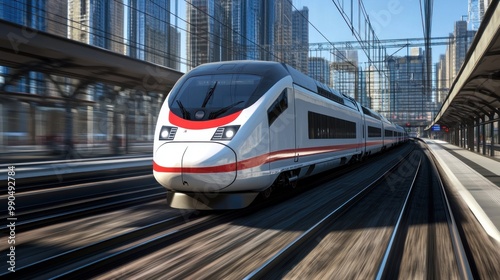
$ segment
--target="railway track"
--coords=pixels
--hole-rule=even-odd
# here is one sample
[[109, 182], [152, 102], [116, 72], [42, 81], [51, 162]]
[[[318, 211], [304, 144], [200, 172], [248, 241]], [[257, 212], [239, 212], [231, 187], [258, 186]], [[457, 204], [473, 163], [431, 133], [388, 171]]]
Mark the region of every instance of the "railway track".
[[[217, 272], [212, 271], [210, 275], [203, 272], [198, 273], [192, 270], [199, 266], [198, 263], [192, 263], [190, 269], [181, 270], [179, 267], [168, 269], [170, 274], [165, 275], [165, 277], [188, 278], [192, 277], [196, 278], [200, 275], [204, 275], [203, 277], [213, 278], [211, 277], [219, 278], [229, 277], [227, 275], [220, 274]], [[254, 212], [262, 210], [263, 206], [262, 205], [258, 205], [250, 208], [238, 211], [239, 214], [230, 219], [227, 223], [223, 223], [219, 224], [219, 227], [223, 227], [222, 232], [232, 232], [234, 228], [233, 224], [238, 224], [237, 220], [246, 219], [247, 216], [258, 216], [258, 213]], [[150, 247], [141, 249], [145, 252], [148, 252], [149, 256], [158, 254], [165, 255], [175, 255], [175, 248], [169, 248], [176, 246], [178, 247], [183, 245], [181, 244], [162, 244], [162, 246], [153, 246], [154, 248], [159, 247], [163, 247], [152, 252]], [[244, 252], [251, 251], [260, 251], [256, 248], [240, 248], [241, 250], [235, 249], [239, 246], [236, 246], [231, 249], [227, 249], [221, 248], [220, 251], [211, 253], [199, 253], [202, 255], [206, 254], [213, 255], [212, 257], [208, 257], [204, 260], [213, 259], [218, 257], [215, 256], [222, 257], [226, 252], [231, 250], [237, 255], [241, 256]], [[193, 237], [182, 241], [186, 244], [190, 244], [194, 243], [190, 240], [197, 240], [207, 238], [205, 237], [213, 234], [209, 232], [200, 232], [197, 237]], [[252, 243], [256, 242], [261, 245], [264, 245], [264, 243], [260, 241], [253, 240], [254, 236], [242, 234], [239, 241], [246, 243]], [[121, 274], [121, 272], [112, 272], [109, 274], [99, 275], [99, 277], [108, 278], [113, 278], [118, 276], [116, 275], [124, 275], [127, 277], [142, 277], [143, 275], [140, 276], [136, 274], [129, 275], [127, 274]], [[98, 269], [94, 268], [84, 267], [83, 270], [86, 271], [98, 271], [103, 269]], [[141, 258], [138, 260], [132, 260], [130, 266], [132, 267], [140, 265], [134, 265], [137, 261], [141, 262]], [[159, 273], [160, 274], [156, 274], [145, 276], [148, 277], [158, 277], [163, 274]], [[119, 261], [114, 261], [117, 263], [123, 263], [123, 259]], [[81, 276], [83, 275], [75, 274], [77, 275], [72, 274], [71, 277], [76, 276]], [[232, 275], [230, 277], [238, 278], [240, 276]], [[205, 263], [201, 258], [198, 262]], [[386, 173], [379, 176], [382, 177], [386, 176]], [[160, 242], [156, 238], [153, 242]], [[84, 278], [90, 275], [83, 274]], [[140, 253], [133, 253], [136, 255], [140, 255]], [[160, 249], [160, 253], [156, 251]], [[349, 201], [344, 204], [349, 204]], [[177, 271], [172, 273], [172, 270]], [[175, 277], [171, 274], [174, 273]], [[331, 203], [333, 203], [333, 197]], [[149, 261], [143, 261], [147, 263]], [[246, 214], [241, 214], [244, 212]], [[371, 186], [366, 187], [370, 188]], [[357, 198], [353, 198], [354, 200]], [[230, 265], [231, 267], [234, 265]], [[125, 271], [127, 270], [125, 267]]]
[[[185, 229], [168, 232], [168, 229], [173, 229], [172, 222], [176, 221], [181, 228], [180, 220], [185, 219], [185, 215], [181, 215], [174, 218], [169, 217], [137, 229], [64, 252], [58, 252], [41, 260], [37, 260], [18, 269], [15, 277], [52, 277], [50, 273], [60, 267], [61, 276], [67, 274], [73, 276], [86, 276], [97, 271], [104, 271], [112, 269], [112, 264], [121, 263], [133, 256], [140, 255], [136, 252], [153, 251], [158, 248], [158, 244], [164, 244], [159, 247], [166, 247], [173, 242], [181, 242], [180, 236], [188, 237], [187, 232], [200, 233], [201, 229], [211, 227], [215, 222], [207, 222], [193, 228], [185, 225]], [[69, 211], [58, 214], [54, 217], [47, 215], [38, 219], [19, 219], [25, 221], [27, 225], [20, 225], [20, 232], [50, 224], [60, 223], [78, 217], [79, 215], [86, 216], [90, 215], [90, 211], [101, 214], [103, 207], [109, 207], [104, 204], [99, 205], [92, 199], [88, 201], [90, 209], [84, 209], [78, 198], [73, 208], [75, 212]], [[236, 211], [232, 214], [226, 213], [218, 213], [214, 214], [219, 224], [224, 220], [229, 221], [257, 212], [268, 205], [272, 205], [284, 199], [280, 197], [276, 200], [272, 199], [240, 211]], [[115, 204], [118, 208], [128, 202], [118, 199]], [[136, 197], [141, 196], [133, 191], [132, 195]], [[345, 170], [339, 170], [340, 173], [349, 172]], [[142, 238], [146, 239], [141, 242], [137, 241]], [[103, 268], [96, 271], [95, 267]], [[96, 261], [95, 256], [101, 256]], [[59, 208], [52, 209], [57, 212]], [[116, 208], [111, 204], [110, 208]], [[106, 254], [110, 251], [114, 252], [110, 254]], [[162, 194], [161, 199], [165, 199]]]
[[16, 178], [16, 193], [20, 193], [50, 189], [55, 189], [67, 186], [88, 183], [93, 183], [102, 181], [122, 178], [124, 173], [128, 176], [138, 176], [151, 174], [151, 157], [145, 157], [131, 156], [129, 157], [122, 157], [100, 158], [69, 160], [23, 163], [19, 163], [0, 166], [5, 169], [9, 166], [15, 166], [17, 175]]
[[[326, 255], [349, 255], [344, 252], [329, 248], [316, 249], [311, 247], [325, 247], [320, 243], [326, 243], [333, 230], [331, 225], [347, 218], [347, 212], [356, 208], [358, 204], [366, 202], [364, 198], [370, 196], [379, 185], [392, 185], [391, 178], [394, 173], [401, 173], [402, 167], [405, 174], [411, 173], [411, 180], [407, 180], [408, 187], [391, 233], [383, 243], [387, 244], [385, 250], [378, 253], [377, 261], [368, 262], [364, 261], [357, 265], [362, 268], [366, 264], [372, 268], [363, 268], [364, 272], [350, 271], [348, 275], [338, 274], [321, 274], [320, 278], [324, 277], [329, 278], [333, 277], [389, 279], [398, 278], [426, 278], [430, 279], [451, 277], [449, 278], [473, 279], [473, 269], [468, 260], [443, 186], [440, 181], [434, 166], [422, 155], [418, 155], [418, 163], [416, 155], [412, 161], [416, 164], [408, 169], [409, 156], [401, 161], [371, 184], [364, 188], [354, 196], [339, 207], [335, 209], [301, 235], [268, 259], [259, 267], [247, 275], [243, 279], [260, 279], [266, 277], [291, 278], [301, 278], [318, 277], [311, 274], [307, 271], [301, 271], [296, 267], [316, 267], [303, 252], [311, 252], [310, 255], [318, 256], [327, 251]], [[417, 255], [411, 239], [408, 234], [421, 210], [427, 214], [427, 237], [423, 242], [428, 244], [425, 252], [417, 252], [424, 258], [408, 261], [408, 255]], [[415, 200], [416, 193], [427, 195], [429, 202], [423, 205], [429, 209], [423, 209], [421, 202], [423, 197]], [[448, 227], [448, 238], [442, 238], [439, 228]], [[433, 215], [446, 217], [446, 226], [438, 223], [441, 219]], [[359, 246], [355, 244], [347, 243], [352, 248], [371, 246], [366, 244]], [[323, 268], [335, 266], [332, 259], [330, 264], [323, 264]], [[416, 265], [418, 271], [424, 274], [415, 275], [415, 262], [421, 262]], [[442, 241], [448, 242], [450, 246], [437, 245]], [[438, 184], [436, 189], [431, 180], [437, 180]], [[367, 243], [378, 243], [372, 240], [362, 240]], [[450, 263], [448, 256], [453, 256], [454, 263]], [[321, 262], [321, 258], [314, 258], [316, 262]], [[315, 273], [319, 273], [319, 268], [315, 268]], [[364, 258], [371, 258], [367, 254]], [[378, 262], [378, 267], [373, 266]], [[330, 241], [330, 245], [336, 242]]]
[[[69, 220], [83, 217], [128, 206], [165, 198], [165, 190], [157, 185], [152, 175], [143, 175], [141, 176], [131, 176], [126, 178], [103, 181], [97, 183], [90, 183], [74, 185], [68, 185], [55, 189], [45, 189], [34, 191], [21, 193], [16, 196], [16, 216], [18, 220], [16, 226], [18, 231], [25, 231], [39, 227], [48, 224], [52, 224]], [[131, 185], [116, 187], [116, 185], [125, 183], [123, 182], [132, 183]], [[6, 227], [2, 225], [1, 230], [5, 231]], [[0, 218], [6, 219], [6, 215]], [[135, 181], [138, 185], [133, 185]]]
[[327, 215], [290, 243], [276, 254], [272, 256], [259, 267], [243, 278], [248, 280], [253, 279], [260, 279], [273, 273], [273, 271], [279, 271], [290, 258], [297, 255], [303, 248], [307, 242], [310, 242], [315, 240], [324, 234], [324, 230], [332, 223], [350, 208], [354, 206], [361, 201], [361, 199], [367, 195], [379, 184], [387, 179], [392, 172], [408, 161], [410, 154], [408, 154], [392, 167], [370, 184], [366, 186], [337, 208], [332, 211]]
[[[436, 173], [422, 152], [401, 149], [399, 154], [364, 167], [360, 164], [358, 171], [367, 174], [388, 168], [390, 161], [393, 166], [389, 171], [363, 181], [353, 172], [337, 170], [333, 180], [326, 175], [304, 184], [306, 190], [295, 190], [296, 194], [283, 199], [269, 200], [238, 211], [206, 212], [187, 212], [175, 210], [177, 214], [161, 215], [154, 221], [106, 238], [29, 263], [12, 275], [4, 274], [0, 276], [37, 279], [56, 278], [89, 278], [110, 279], [119, 277], [142, 278], [170, 277], [179, 278], [217, 278], [250, 279], [275, 277], [282, 278], [326, 278], [330, 277], [351, 278], [439, 278], [446, 277], [467, 279], [477, 274], [469, 256], [460, 249], [461, 240], [455, 237], [459, 235], [448, 220], [453, 214], [444, 211], [447, 199], [438, 188], [433, 187]], [[344, 263], [350, 263], [359, 269], [359, 274], [352, 266], [347, 273]], [[324, 272], [318, 263], [333, 270]], [[357, 260], [349, 259], [348, 254], [355, 255]], [[331, 239], [335, 234], [345, 239]], [[442, 253], [453, 258], [441, 258]], [[368, 180], [373, 183], [360, 187]], [[411, 274], [416, 270], [425, 274]], [[371, 254], [362, 255], [363, 249]], [[406, 157], [399, 155], [405, 150]]]
[[[46, 258], [20, 268], [16, 270], [16, 277], [34, 279], [38, 277], [42, 279], [49, 277], [67, 277], [78, 276], [80, 277], [91, 276], [93, 269], [98, 269], [109, 265], [120, 259], [139, 252], [151, 246], [157, 245], [160, 240], [164, 239], [173, 240], [181, 238], [183, 234], [188, 234], [189, 230], [193, 230], [208, 224], [212, 223], [214, 218], [196, 218], [186, 225], [182, 225], [185, 217], [180, 216], [176, 216], [159, 221], [116, 236]], [[159, 237], [145, 241], [140, 239], [151, 236], [163, 232]], [[120, 248], [121, 250], [115, 253], [111, 252], [113, 248]], [[0, 276], [0, 277], [11, 276], [8, 273]]]
[[[416, 197], [419, 191], [428, 197], [428, 208], [427, 219], [428, 225], [427, 251], [427, 256], [426, 260], [420, 260], [421, 264], [420, 269], [425, 272], [422, 276], [428, 279], [436, 279], [444, 277], [451, 277], [451, 275], [440, 275], [441, 265], [445, 265], [442, 260], [439, 260], [439, 254], [443, 253], [439, 251], [437, 241], [438, 227], [443, 226], [438, 224], [439, 219], [445, 221], [448, 228], [449, 240], [454, 255], [454, 259], [456, 266], [455, 276], [461, 279], [473, 279], [473, 274], [474, 267], [469, 263], [467, 255], [444, 186], [431, 155], [424, 145], [423, 150], [426, 155], [424, 164], [420, 164], [399, 216], [375, 279], [385, 279], [399, 277], [415, 277], [418, 275], [403, 275], [399, 274], [405, 252], [405, 242], [411, 242], [408, 232], [411, 224], [412, 216], [418, 216], [415, 212], [421, 210], [414, 206], [419, 201], [414, 201], [413, 208], [410, 201]], [[419, 187], [420, 183], [420, 190], [413, 190]]]

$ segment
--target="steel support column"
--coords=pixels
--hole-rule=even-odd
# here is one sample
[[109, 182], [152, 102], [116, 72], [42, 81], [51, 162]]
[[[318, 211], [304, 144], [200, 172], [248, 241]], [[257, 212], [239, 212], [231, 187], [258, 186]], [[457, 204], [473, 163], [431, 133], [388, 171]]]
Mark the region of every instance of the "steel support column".
[[497, 120], [497, 134], [498, 140], [497, 138], [497, 143], [500, 144], [500, 114], [498, 114], [499, 120], [498, 122]]
[[[490, 124], [490, 156], [493, 157], [494, 155], [495, 150], [494, 149], [494, 121], [491, 121]], [[495, 113], [492, 113], [489, 118], [492, 120], [494, 119]]]
[[4, 117], [4, 112], [3, 105], [4, 104], [0, 103], [0, 151], [3, 151], [6, 144], [4, 140], [4, 120], [6, 120], [5, 115]]
[[485, 124], [486, 120], [486, 116], [484, 116], [479, 120], [482, 120], [481, 126], [481, 130], [482, 138], [481, 137], [482, 143], [482, 154], [485, 155], [486, 155], [486, 128]]
[[468, 123], [467, 128], [467, 149], [471, 151], [474, 151], [474, 130], [475, 126], [474, 124], [474, 120], [472, 120], [472, 121]]
[[465, 149], [466, 149], [466, 126], [468, 125], [464, 124], [462, 125], [461, 126], [460, 143], [460, 145], [459, 146]]
[[477, 153], [480, 153], [480, 149], [481, 145], [480, 140], [481, 133], [480, 128], [481, 127], [480, 124], [481, 122], [479, 117], [478, 116], [475, 120], [475, 129], [474, 127], [475, 135], [475, 145], [474, 147]]
[[462, 125], [461, 138], [461, 146], [463, 149], [467, 149], [467, 138], [468, 134], [467, 133], [468, 123], [466, 122]]

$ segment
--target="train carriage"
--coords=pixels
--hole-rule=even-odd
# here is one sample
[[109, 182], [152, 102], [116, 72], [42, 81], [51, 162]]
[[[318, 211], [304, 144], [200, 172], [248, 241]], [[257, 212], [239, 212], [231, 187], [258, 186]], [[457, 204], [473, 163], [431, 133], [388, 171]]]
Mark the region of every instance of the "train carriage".
[[259, 193], [268, 195], [273, 188], [279, 186], [295, 186], [297, 180], [349, 162], [359, 160], [365, 155], [383, 150], [384, 144], [382, 119], [374, 112], [361, 106], [353, 99], [343, 95], [282, 63], [254, 61], [233, 61], [201, 65], [187, 73], [177, 82], [164, 103], [159, 114], [154, 138], [153, 171], [156, 180], [168, 190], [168, 204], [175, 208], [206, 209], [230, 209], [246, 207]]
[[377, 113], [366, 107], [362, 107], [364, 115], [364, 123], [365, 131], [364, 135], [365, 145], [365, 155], [371, 155], [382, 151], [384, 148], [383, 125], [380, 117]]

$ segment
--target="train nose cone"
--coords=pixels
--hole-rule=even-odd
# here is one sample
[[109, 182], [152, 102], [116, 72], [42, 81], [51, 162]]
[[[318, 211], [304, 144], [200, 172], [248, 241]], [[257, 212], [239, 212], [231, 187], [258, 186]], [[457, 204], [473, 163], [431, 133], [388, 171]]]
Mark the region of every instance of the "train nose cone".
[[233, 150], [223, 144], [215, 143], [184, 143], [175, 142], [163, 144], [156, 152], [154, 159], [155, 169], [155, 176], [160, 183], [170, 189], [177, 191], [202, 192], [215, 192], [224, 188], [233, 183], [236, 177], [236, 156]]

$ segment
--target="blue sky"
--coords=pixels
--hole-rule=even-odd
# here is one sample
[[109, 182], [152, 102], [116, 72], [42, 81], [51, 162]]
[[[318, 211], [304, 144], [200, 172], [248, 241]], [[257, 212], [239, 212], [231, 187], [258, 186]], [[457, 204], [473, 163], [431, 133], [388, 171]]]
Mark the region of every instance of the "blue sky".
[[[423, 31], [422, 20], [420, 10], [420, 3], [425, 1], [413, 0], [365, 0], [363, 3], [369, 16], [378, 38], [385, 39], [424, 38]], [[310, 43], [331, 41], [329, 42], [352, 41], [356, 40], [332, 0], [292, 0], [297, 9], [307, 6], [309, 10], [309, 20], [327, 39], [327, 40], [311, 26], [309, 28]], [[467, 16], [468, 4], [468, 0], [434, 0], [431, 33], [431, 37], [445, 37], [453, 32], [455, 22], [461, 20], [463, 16]], [[433, 46], [433, 62], [437, 62], [439, 54], [445, 54], [446, 46]], [[337, 4], [344, 2], [344, 5], [349, 6], [351, 1], [347, 0], [336, 0]], [[354, 16], [355, 20], [354, 25], [358, 28], [357, 15], [357, 8], [355, 8]], [[406, 55], [404, 50], [396, 55]]]
[[[419, 38], [423, 36], [423, 31], [420, 10], [420, 0], [365, 0], [364, 5], [379, 39]], [[332, 42], [355, 40], [346, 24], [334, 4], [332, 0], [294, 0], [293, 3], [299, 9], [304, 6], [309, 7], [309, 21], [314, 25]], [[467, 15], [467, 0], [435, 0], [433, 9], [432, 30], [432, 37], [446, 36], [453, 31], [454, 22], [460, 20], [463, 15]], [[321, 42], [326, 41], [310, 26], [310, 42]], [[336, 1], [351, 5], [349, 0]]]

